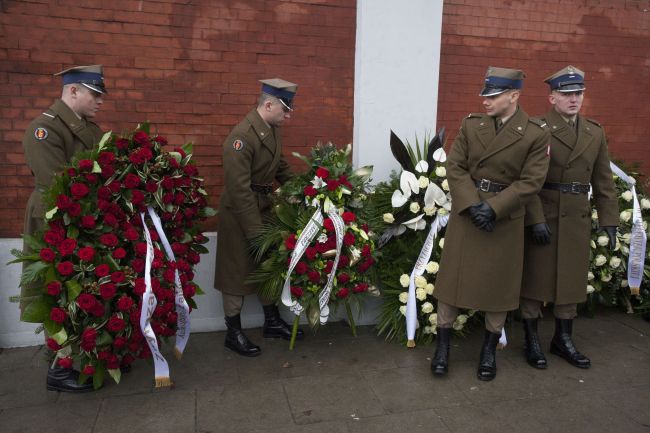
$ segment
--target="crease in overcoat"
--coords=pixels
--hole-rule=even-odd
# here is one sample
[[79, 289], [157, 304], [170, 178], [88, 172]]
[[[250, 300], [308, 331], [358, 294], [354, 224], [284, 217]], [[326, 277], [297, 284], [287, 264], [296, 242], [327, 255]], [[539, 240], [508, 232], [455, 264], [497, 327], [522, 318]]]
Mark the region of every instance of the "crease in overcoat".
[[[523, 264], [525, 204], [537, 194], [545, 179], [549, 161], [548, 152], [549, 135], [545, 123], [537, 119], [531, 118], [519, 107], [515, 114], [505, 123], [497, 135], [494, 118], [484, 114], [471, 114], [463, 121], [447, 160], [447, 174], [452, 200], [451, 214], [446, 232], [439, 274], [436, 280], [434, 295], [438, 300], [457, 307], [493, 312], [509, 311], [518, 307]], [[496, 213], [495, 229], [491, 232], [481, 231], [470, 221], [468, 207], [485, 200]], [[484, 192], [477, 189], [473, 180], [485, 179], [510, 186], [500, 192]]]
[[[525, 260], [521, 296], [530, 299], [561, 304], [581, 303], [586, 300], [587, 277], [590, 260], [590, 245], [592, 225], [590, 204], [587, 194], [571, 194], [544, 188], [527, 206], [526, 225], [547, 222], [552, 233], [550, 245], [535, 245], [527, 233], [525, 247]], [[618, 198], [611, 170], [605, 133], [599, 122], [578, 116], [576, 130], [570, 127], [560, 114], [551, 109], [544, 117], [551, 134], [551, 159], [546, 181], [556, 183], [578, 182], [582, 184], [591, 183], [594, 203], [597, 208], [599, 226], [617, 226], [619, 221]]]

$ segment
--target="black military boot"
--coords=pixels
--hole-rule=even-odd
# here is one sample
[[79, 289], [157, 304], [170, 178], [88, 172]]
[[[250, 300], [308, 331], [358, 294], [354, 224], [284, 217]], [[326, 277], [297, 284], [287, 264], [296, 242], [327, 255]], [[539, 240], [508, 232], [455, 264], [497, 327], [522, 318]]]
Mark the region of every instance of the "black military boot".
[[[291, 340], [292, 327], [285, 322], [281, 317], [278, 309], [275, 304], [263, 306], [265, 319], [263, 329], [263, 337], [268, 338], [282, 338], [286, 340]], [[302, 330], [298, 328], [296, 336], [297, 339], [301, 339], [304, 335]]]
[[241, 326], [240, 315], [238, 314], [235, 316], [229, 317], [225, 316], [225, 320], [227, 327], [227, 332], [224, 345], [230, 349], [241, 355], [251, 357], [258, 356], [262, 353], [260, 347], [252, 343], [242, 331]]
[[573, 319], [561, 319], [555, 318], [555, 331], [550, 348], [551, 353], [560, 356], [576, 367], [586, 369], [590, 367], [590, 360], [578, 351], [574, 345], [571, 338], [572, 330], [572, 325]]
[[443, 328], [437, 327], [436, 346], [436, 350], [433, 358], [431, 362], [431, 370], [434, 375], [439, 376], [443, 376], [447, 374], [449, 357], [450, 337], [452, 332], [452, 328]]
[[478, 380], [491, 381], [496, 377], [496, 348], [501, 335], [500, 333], [493, 333], [487, 330], [486, 330], [483, 344], [480, 355], [480, 359], [477, 374]]
[[525, 334], [525, 340], [524, 349], [527, 362], [533, 367], [539, 369], [547, 369], [547, 361], [542, 351], [537, 330], [538, 319], [534, 319], [523, 319], [523, 322]]
[[87, 381], [82, 384], [78, 384], [79, 372], [73, 369], [69, 369], [57, 367], [50, 367], [48, 370], [46, 384], [47, 390], [54, 391], [77, 393], [89, 392], [93, 390], [92, 381]]

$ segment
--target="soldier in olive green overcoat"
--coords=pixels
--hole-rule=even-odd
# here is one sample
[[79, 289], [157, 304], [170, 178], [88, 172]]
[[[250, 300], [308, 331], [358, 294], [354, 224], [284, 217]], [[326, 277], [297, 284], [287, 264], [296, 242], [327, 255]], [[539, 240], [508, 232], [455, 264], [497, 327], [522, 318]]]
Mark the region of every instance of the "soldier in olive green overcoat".
[[[279, 128], [284, 121], [289, 119], [297, 85], [277, 78], [262, 81], [262, 92], [257, 106], [234, 128], [226, 139], [223, 146], [224, 190], [220, 199], [215, 280], [215, 286], [222, 294], [226, 325], [228, 330], [224, 346], [244, 356], [258, 356], [261, 352], [260, 347], [252, 343], [241, 330], [240, 312], [243, 305], [243, 296], [258, 292], [256, 286], [245, 283], [245, 279], [255, 266], [250, 250], [250, 241], [261, 227], [264, 214], [271, 211], [271, 201], [268, 195], [272, 192], [273, 181], [283, 183], [291, 177], [289, 167], [282, 154], [282, 142]], [[291, 329], [280, 317], [278, 309], [272, 300], [260, 299], [263, 306], [265, 317], [263, 332], [264, 337], [290, 339]]]
[[590, 360], [577, 351], [571, 340], [572, 321], [576, 315], [577, 304], [585, 301], [590, 255], [591, 223], [591, 206], [588, 195], [591, 184], [600, 227], [609, 235], [611, 249], [616, 246], [616, 227], [618, 223], [618, 200], [612, 174], [604, 130], [598, 122], [578, 115], [584, 96], [584, 73], [573, 66], [568, 66], [545, 79], [551, 90], [549, 98], [552, 108], [544, 117], [551, 133], [550, 167], [543, 188], [527, 207], [526, 224], [531, 226], [526, 236], [524, 270], [521, 294], [521, 306], [526, 338], [525, 351], [528, 364], [543, 370], [547, 365], [537, 334], [537, 323], [543, 302], [553, 302], [556, 321], [556, 331], [551, 344], [551, 352], [560, 355], [576, 366], [588, 369]]
[[[103, 97], [106, 92], [103, 79], [103, 69], [101, 65], [73, 67], [58, 73], [63, 79], [62, 97], [28, 125], [22, 143], [26, 161], [35, 178], [35, 188], [28, 199], [24, 223], [24, 234], [31, 235], [45, 227], [45, 211], [42, 195], [52, 183], [53, 179], [73, 157], [78, 152], [91, 149], [101, 139], [102, 131], [92, 120], [103, 103]], [[78, 372], [70, 369], [49, 368], [47, 379], [47, 389], [70, 392], [79, 392], [92, 390], [92, 384], [77, 384]], [[25, 309], [35, 297], [39, 295], [42, 288], [35, 285], [26, 285], [21, 288], [21, 312]], [[29, 252], [29, 247], [24, 243], [23, 251]]]
[[431, 366], [434, 374], [443, 376], [447, 370], [450, 334], [459, 308], [483, 310], [486, 316], [486, 330], [477, 377], [482, 380], [492, 380], [496, 374], [495, 350], [508, 311], [518, 307], [523, 261], [524, 223], [525, 205], [541, 188], [548, 166], [548, 132], [543, 122], [531, 118], [517, 105], [524, 74], [518, 70], [489, 67], [482, 93], [487, 114], [471, 114], [464, 119], [447, 161], [447, 173], [452, 201], [452, 208], [434, 294], [438, 300], [437, 349]]

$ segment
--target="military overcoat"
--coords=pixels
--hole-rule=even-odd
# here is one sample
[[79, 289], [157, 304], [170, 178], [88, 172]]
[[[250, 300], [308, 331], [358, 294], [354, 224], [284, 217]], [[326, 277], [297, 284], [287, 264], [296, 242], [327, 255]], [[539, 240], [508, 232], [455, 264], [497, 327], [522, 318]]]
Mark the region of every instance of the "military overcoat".
[[[35, 188], [29, 197], [26, 209], [24, 223], [24, 234], [31, 234], [43, 228], [45, 212], [42, 194], [50, 186], [55, 175], [60, 172], [66, 164], [70, 162], [74, 155], [85, 150], [91, 150], [95, 143], [99, 142], [103, 134], [99, 126], [91, 121], [78, 117], [60, 98], [47, 110], [32, 121], [27, 128], [22, 141], [26, 162], [35, 177]], [[34, 292], [35, 288], [31, 287], [27, 288], [23, 287], [21, 291], [21, 309], [30, 302], [30, 298], [39, 294]], [[26, 244], [23, 248], [28, 251]]]
[[269, 126], [254, 108], [231, 132], [224, 142], [223, 149], [224, 186], [219, 205], [216, 265], [215, 274], [215, 288], [229, 295], [248, 295], [256, 292], [257, 287], [243, 282], [255, 266], [249, 250], [251, 240], [262, 225], [263, 215], [271, 210], [271, 201], [267, 194], [251, 190], [251, 184], [261, 185], [270, 184], [275, 180], [283, 184], [291, 175], [289, 167], [282, 154], [282, 144], [278, 128]]
[[[532, 224], [546, 221], [552, 233], [550, 245], [536, 246], [527, 233], [525, 245], [525, 261], [521, 297], [561, 304], [581, 303], [586, 299], [587, 277], [590, 259], [591, 217], [591, 207], [587, 194], [572, 194], [543, 188], [527, 207], [526, 224]], [[551, 133], [551, 155], [547, 182], [564, 183], [578, 182], [582, 184], [591, 183], [600, 226], [617, 226], [619, 218], [617, 193], [613, 180], [604, 130], [597, 122], [578, 116], [576, 131], [553, 109], [544, 118]]]
[[[439, 274], [436, 280], [434, 295], [438, 300], [454, 306], [491, 312], [507, 311], [517, 308], [523, 267], [525, 203], [536, 195], [545, 179], [548, 166], [548, 132], [543, 122], [531, 118], [520, 108], [502, 127], [497, 135], [493, 117], [482, 114], [471, 114], [464, 119], [447, 161], [447, 173], [452, 201], [452, 208], [446, 233]], [[496, 213], [496, 223], [493, 232], [482, 231], [471, 223], [468, 207], [485, 200]], [[485, 179], [510, 186], [498, 193], [478, 191], [474, 180]]]

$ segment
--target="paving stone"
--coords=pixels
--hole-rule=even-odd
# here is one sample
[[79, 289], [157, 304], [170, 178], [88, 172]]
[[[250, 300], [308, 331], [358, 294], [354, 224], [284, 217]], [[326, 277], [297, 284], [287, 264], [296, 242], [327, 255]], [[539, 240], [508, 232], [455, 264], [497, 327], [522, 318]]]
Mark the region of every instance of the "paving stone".
[[30, 346], [32, 347], [27, 347], [11, 349], [0, 349], [0, 371], [4, 374], [12, 370], [20, 368], [24, 368], [29, 366], [36, 367], [40, 365], [47, 366], [42, 350], [42, 346]]
[[49, 403], [55, 403], [59, 397], [59, 393], [46, 390], [46, 378], [47, 368], [45, 365], [40, 368], [23, 368], [6, 371], [2, 371], [0, 378], [0, 408], [5, 409], [19, 408], [28, 406], [41, 405]]
[[485, 433], [503, 433], [528, 432], [524, 429], [511, 425], [496, 414], [494, 409], [487, 407], [481, 408], [481, 407], [462, 405], [464, 406], [436, 408], [435, 411], [440, 418], [440, 420], [452, 433], [474, 433], [478, 432]]
[[422, 411], [417, 411], [354, 419], [348, 420], [347, 422], [350, 433], [392, 433], [397, 432], [420, 433], [444, 433], [453, 432], [444, 423], [439, 415], [433, 410], [426, 410]]
[[91, 401], [63, 402], [5, 410], [0, 413], [0, 430], [4, 433], [70, 433], [77, 432], [82, 433], [91, 432], [101, 403], [100, 399]]

